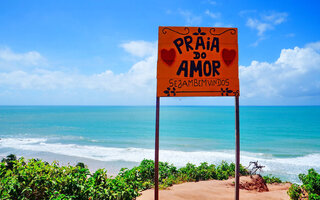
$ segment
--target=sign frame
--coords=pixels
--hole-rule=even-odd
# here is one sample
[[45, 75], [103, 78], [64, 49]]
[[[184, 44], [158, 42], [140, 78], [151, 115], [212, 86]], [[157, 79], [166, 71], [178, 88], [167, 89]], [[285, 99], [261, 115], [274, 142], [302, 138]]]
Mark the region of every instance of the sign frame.
[[[239, 111], [239, 100], [240, 92], [238, 73], [238, 45], [237, 28], [198, 27], [165, 27], [159, 26], [159, 33], [158, 55], [157, 70], [157, 84], [156, 107], [155, 140], [155, 164], [154, 179], [155, 183], [154, 196], [154, 200], [159, 200], [159, 132], [160, 110], [160, 97], [172, 97], [195, 96], [235, 96], [235, 200], [239, 200], [240, 150], [240, 134]], [[201, 80], [217, 80], [217, 77], [211, 78], [219, 73], [217, 65], [212, 61], [210, 77], [209, 75], [203, 79], [199, 66], [201, 65], [203, 74], [209, 70], [209, 64], [206, 65], [204, 60], [207, 56], [208, 50], [215, 49], [210, 47], [210, 40], [209, 35], [207, 38], [207, 47], [202, 46], [200, 37], [210, 33], [213, 37], [212, 41], [216, 38], [222, 37], [231, 38], [235, 36], [234, 44], [231, 45], [236, 52], [235, 56], [223, 57], [223, 49], [220, 53], [220, 42], [217, 47], [216, 53], [211, 55], [210, 59], [216, 59], [213, 61], [218, 62], [219, 55], [221, 55], [221, 61], [219, 67], [224, 66], [224, 68], [219, 72], [224, 72], [227, 74], [227, 78], [230, 76], [233, 82], [233, 87], [217, 85], [206, 85], [202, 88], [196, 88], [193, 81], [192, 87], [188, 88], [190, 86], [183, 88], [186, 90], [179, 90], [172, 85], [166, 86], [167, 81], [181, 76], [179, 69], [182, 68], [181, 71], [187, 68], [187, 64], [182, 64], [190, 61], [189, 70], [184, 75], [183, 79], [188, 80], [195, 80], [193, 76], [191, 76], [191, 67], [198, 66], [197, 70], [192, 70], [199, 73], [195, 77]], [[203, 52], [198, 51], [188, 52], [188, 46], [186, 49], [187, 59], [183, 60], [184, 56], [176, 57], [172, 47], [172, 43], [167, 46], [161, 44], [161, 34], [166, 35], [169, 31], [178, 35], [185, 36], [182, 40], [180, 36], [177, 40], [175, 46], [180, 55], [184, 51], [178, 48], [183, 45], [183, 43], [191, 45], [190, 39], [185, 39], [191, 32], [191, 30], [193, 35], [197, 37], [197, 42], [200, 41], [200, 45], [195, 44], [194, 50], [199, 50], [201, 45]], [[173, 73], [172, 64], [180, 61], [181, 63], [176, 74]], [[200, 56], [200, 57], [193, 57], [193, 58], [198, 61], [195, 65], [196, 61], [192, 61], [192, 54]], [[206, 57], [201, 57], [201, 53], [206, 53]], [[214, 65], [216, 68], [216, 74], [214, 74]], [[169, 76], [165, 71], [170, 71]], [[224, 36], [229, 33], [231, 36]], [[229, 42], [224, 41], [224, 45]], [[164, 71], [158, 67], [163, 67]], [[227, 49], [230, 55], [230, 49]], [[204, 61], [200, 64], [199, 64], [201, 60]], [[221, 64], [222, 60], [225, 64]], [[211, 45], [214, 45], [213, 41]]]
[[238, 60], [238, 45], [237, 28], [192, 27], [164, 27], [160, 26], [159, 29], [157, 70], [157, 97], [207, 96], [234, 96], [239, 95]]

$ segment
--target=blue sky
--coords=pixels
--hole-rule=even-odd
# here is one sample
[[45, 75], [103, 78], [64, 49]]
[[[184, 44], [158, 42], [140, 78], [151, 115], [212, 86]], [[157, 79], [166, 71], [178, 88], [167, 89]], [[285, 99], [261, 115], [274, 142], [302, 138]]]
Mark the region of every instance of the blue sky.
[[[320, 105], [320, 41], [319, 32], [320, 26], [319, 1], [217, 1], [210, 0], [188, 1], [79, 1], [28, 1], [2, 0], [0, 9], [0, 105], [138, 105], [153, 105], [155, 100], [155, 80], [157, 36], [158, 26], [182, 26], [237, 27], [239, 31], [239, 54], [241, 97], [241, 105]], [[233, 98], [165, 98], [161, 101], [165, 104], [184, 105], [232, 105]]]

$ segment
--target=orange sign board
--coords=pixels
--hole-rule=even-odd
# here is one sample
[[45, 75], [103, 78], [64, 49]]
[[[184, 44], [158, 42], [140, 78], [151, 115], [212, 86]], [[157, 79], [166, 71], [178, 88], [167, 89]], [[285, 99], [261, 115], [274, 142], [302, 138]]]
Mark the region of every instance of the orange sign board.
[[192, 96], [239, 96], [238, 62], [238, 49], [237, 28], [188, 27], [159, 27], [158, 53], [157, 72], [157, 97]]

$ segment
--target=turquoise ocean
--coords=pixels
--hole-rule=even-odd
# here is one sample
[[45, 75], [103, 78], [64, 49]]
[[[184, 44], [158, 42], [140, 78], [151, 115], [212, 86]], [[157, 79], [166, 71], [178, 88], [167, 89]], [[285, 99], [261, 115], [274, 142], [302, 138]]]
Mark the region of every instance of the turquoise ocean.
[[[37, 157], [43, 159], [50, 158], [76, 161], [85, 159], [89, 164], [96, 163], [98, 167], [105, 168], [109, 171], [116, 171], [123, 167], [136, 166], [143, 158], [154, 159], [155, 107], [151, 106], [0, 106], [0, 158], [12, 153], [28, 158]], [[257, 161], [264, 166], [262, 174], [272, 174], [293, 182], [299, 182], [297, 174], [306, 173], [309, 168], [314, 168], [320, 172], [320, 106], [240, 106], [240, 132], [241, 164], [248, 166], [250, 161]], [[234, 162], [235, 134], [235, 111], [233, 106], [161, 106], [160, 113], [160, 160], [172, 163], [177, 166], [182, 166], [189, 162], [196, 164], [203, 162], [217, 164], [224, 160], [228, 162]]]

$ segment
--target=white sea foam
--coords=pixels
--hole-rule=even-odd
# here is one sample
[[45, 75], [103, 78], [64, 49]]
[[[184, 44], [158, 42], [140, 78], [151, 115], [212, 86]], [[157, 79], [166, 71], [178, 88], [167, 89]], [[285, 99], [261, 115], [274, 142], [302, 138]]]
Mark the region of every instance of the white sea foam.
[[13, 146], [17, 144], [17, 145], [34, 144], [41, 142], [45, 142], [48, 140], [44, 138], [1, 138], [0, 141], [1, 146], [0, 147], [4, 147], [9, 146], [7, 147]]
[[[97, 146], [93, 146], [72, 144], [50, 143], [45, 138], [2, 138], [0, 141], [0, 148], [12, 148], [21, 150], [47, 152], [63, 155], [86, 158], [102, 161], [120, 161], [139, 162], [145, 158], [148, 159], [154, 159], [154, 149], [132, 148], [116, 148]], [[241, 164], [247, 166], [249, 162], [258, 160], [261, 164], [265, 165], [264, 171], [267, 173], [284, 174], [288, 175], [301, 173], [312, 167], [320, 170], [320, 154], [310, 154], [305, 156], [293, 158], [274, 158], [268, 155], [261, 153], [241, 152]], [[171, 163], [177, 166], [182, 166], [189, 162], [199, 165], [202, 162], [215, 163], [219, 163], [224, 160], [228, 162], [234, 162], [234, 151], [196, 151], [190, 152], [171, 150], [160, 150], [160, 160]]]

